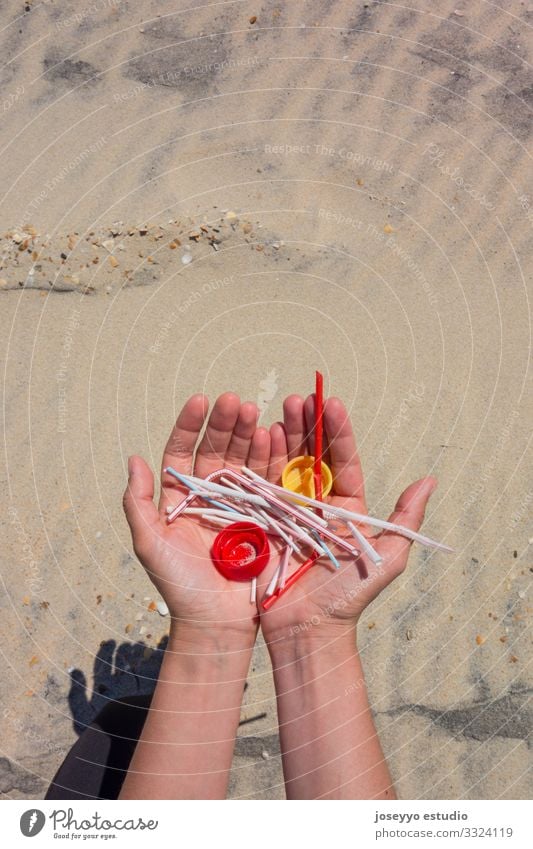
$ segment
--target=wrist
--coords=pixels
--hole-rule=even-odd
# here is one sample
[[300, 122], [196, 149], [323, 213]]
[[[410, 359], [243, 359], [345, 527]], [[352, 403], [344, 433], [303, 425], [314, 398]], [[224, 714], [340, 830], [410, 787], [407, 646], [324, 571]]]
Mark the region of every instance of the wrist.
[[265, 639], [274, 670], [282, 666], [298, 666], [315, 667], [321, 664], [326, 665], [330, 664], [341, 663], [357, 654], [357, 626], [355, 622], [333, 624], [326, 628], [319, 626], [303, 628], [296, 626], [270, 633]]
[[206, 663], [210, 661], [220, 663], [222, 659], [226, 665], [239, 665], [244, 663], [248, 664], [256, 638], [257, 629], [221, 627], [216, 627], [188, 622], [173, 618], [171, 624], [166, 652], [184, 660], [189, 660], [193, 663]]

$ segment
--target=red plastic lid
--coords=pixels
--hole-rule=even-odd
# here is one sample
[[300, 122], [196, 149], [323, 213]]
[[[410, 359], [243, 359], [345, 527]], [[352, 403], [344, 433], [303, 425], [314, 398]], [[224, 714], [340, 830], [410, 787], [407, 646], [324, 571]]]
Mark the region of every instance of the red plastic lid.
[[218, 571], [228, 579], [238, 581], [246, 581], [258, 576], [266, 566], [269, 560], [270, 550], [266, 534], [260, 527], [252, 522], [243, 521], [234, 523], [226, 527], [216, 536], [211, 551], [212, 560]]

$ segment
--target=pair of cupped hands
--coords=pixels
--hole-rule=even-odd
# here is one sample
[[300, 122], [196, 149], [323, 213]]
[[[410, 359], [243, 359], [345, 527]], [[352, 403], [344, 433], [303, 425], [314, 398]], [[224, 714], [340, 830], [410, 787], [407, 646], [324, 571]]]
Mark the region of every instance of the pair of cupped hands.
[[[347, 554], [337, 554], [342, 568], [335, 570], [327, 558], [322, 558], [265, 613], [261, 604], [266, 588], [278, 564], [284, 544], [269, 536], [272, 557], [258, 580], [257, 605], [250, 603], [250, 583], [229, 581], [218, 572], [211, 561], [210, 550], [217, 531], [194, 516], [184, 515], [167, 525], [166, 506], [175, 506], [188, 494], [185, 487], [163, 470], [167, 467], [202, 478], [223, 466], [239, 471], [244, 464], [269, 481], [279, 484], [284, 466], [294, 457], [314, 453], [315, 398], [290, 395], [283, 402], [283, 422], [276, 422], [269, 428], [257, 426], [259, 411], [256, 403], [242, 402], [236, 394], [228, 392], [220, 395], [209, 413], [209, 401], [202, 393], [191, 396], [180, 412], [163, 454], [158, 507], [154, 502], [154, 474], [139, 455], [128, 458], [129, 479], [124, 496], [124, 509], [131, 531], [135, 553], [168, 606], [173, 624], [205, 629], [220, 629], [254, 639], [260, 622], [265, 641], [281, 640], [312, 623], [333, 636], [334, 629], [354, 628], [363, 610], [406, 566], [411, 542], [393, 532], [382, 532], [371, 537], [371, 527], [359, 525], [383, 560], [378, 568], [363, 556], [355, 560]], [[363, 475], [353, 431], [345, 406], [339, 398], [331, 397], [324, 402], [324, 459], [333, 471], [333, 490], [325, 501], [367, 515]], [[411, 484], [400, 497], [389, 520], [417, 531], [422, 522], [426, 504], [438, 481], [427, 476]], [[301, 563], [291, 558], [289, 573]]]

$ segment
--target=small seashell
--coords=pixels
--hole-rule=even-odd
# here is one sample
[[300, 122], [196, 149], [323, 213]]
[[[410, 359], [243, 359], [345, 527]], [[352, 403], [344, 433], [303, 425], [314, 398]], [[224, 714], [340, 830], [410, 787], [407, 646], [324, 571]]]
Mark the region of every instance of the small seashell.
[[158, 601], [156, 605], [158, 613], [162, 616], [165, 616], [169, 614], [169, 609], [167, 605], [164, 601], [160, 600], [161, 601]]

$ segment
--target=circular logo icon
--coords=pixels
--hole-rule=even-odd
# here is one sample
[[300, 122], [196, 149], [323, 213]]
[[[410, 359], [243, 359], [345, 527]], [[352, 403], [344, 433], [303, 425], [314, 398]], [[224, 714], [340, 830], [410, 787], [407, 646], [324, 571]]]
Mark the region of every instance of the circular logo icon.
[[35, 809], [30, 809], [23, 813], [20, 819], [20, 828], [23, 835], [28, 837], [32, 837], [38, 834], [42, 829], [46, 820], [45, 814], [41, 810]]

